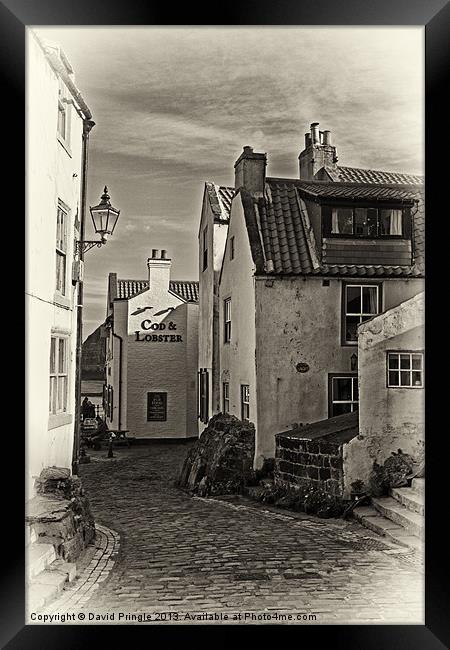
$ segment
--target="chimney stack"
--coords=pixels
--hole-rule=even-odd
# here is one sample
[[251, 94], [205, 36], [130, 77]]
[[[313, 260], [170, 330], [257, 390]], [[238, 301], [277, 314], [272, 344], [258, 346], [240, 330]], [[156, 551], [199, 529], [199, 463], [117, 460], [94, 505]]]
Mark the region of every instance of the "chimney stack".
[[337, 175], [337, 162], [336, 147], [332, 146], [331, 141], [331, 132], [328, 130], [320, 131], [318, 121], [310, 124], [310, 133], [305, 133], [305, 148], [299, 155], [299, 178], [303, 180], [338, 180], [332, 176]]
[[169, 290], [169, 286], [171, 265], [171, 259], [166, 257], [167, 252], [164, 249], [160, 251], [157, 249], [152, 249], [152, 256], [147, 259], [149, 287], [151, 292], [154, 293], [164, 294]]
[[242, 153], [234, 165], [235, 173], [235, 189], [243, 188], [252, 193], [263, 193], [265, 181], [265, 171], [267, 163], [267, 158], [265, 153], [254, 153], [252, 146], [244, 146]]

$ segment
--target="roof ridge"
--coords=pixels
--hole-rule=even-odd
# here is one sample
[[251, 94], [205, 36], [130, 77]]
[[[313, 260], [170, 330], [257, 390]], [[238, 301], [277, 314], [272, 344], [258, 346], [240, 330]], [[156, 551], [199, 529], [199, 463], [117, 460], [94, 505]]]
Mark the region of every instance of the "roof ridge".
[[415, 173], [413, 172], [386, 170], [375, 169], [373, 168], [357, 167], [346, 165], [336, 165], [340, 169], [351, 169], [363, 171], [371, 171], [379, 173], [394, 174], [413, 176], [416, 176], [424, 178], [424, 174]]

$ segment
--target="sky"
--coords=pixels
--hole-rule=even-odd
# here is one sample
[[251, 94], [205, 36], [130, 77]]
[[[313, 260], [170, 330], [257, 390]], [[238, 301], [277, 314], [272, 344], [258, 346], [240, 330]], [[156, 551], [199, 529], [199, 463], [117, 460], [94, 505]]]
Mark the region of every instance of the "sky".
[[[146, 279], [146, 262], [153, 248], [167, 250], [172, 260], [172, 280], [198, 280], [198, 228], [205, 180], [232, 187], [234, 183], [234, 163], [246, 144], [268, 155], [268, 176], [298, 178], [298, 157], [311, 122], [320, 122], [320, 130], [330, 130], [340, 165], [424, 174], [424, 27], [196, 27], [33, 27], [41, 37], [60, 44], [74, 69], [76, 83], [91, 110], [96, 125], [91, 132], [89, 150], [88, 205], [97, 205], [106, 183], [113, 205], [122, 211], [115, 232], [104, 247], [91, 249], [85, 256], [83, 339], [105, 319], [108, 272], [116, 272], [119, 278]], [[96, 238], [89, 222], [85, 238]]]

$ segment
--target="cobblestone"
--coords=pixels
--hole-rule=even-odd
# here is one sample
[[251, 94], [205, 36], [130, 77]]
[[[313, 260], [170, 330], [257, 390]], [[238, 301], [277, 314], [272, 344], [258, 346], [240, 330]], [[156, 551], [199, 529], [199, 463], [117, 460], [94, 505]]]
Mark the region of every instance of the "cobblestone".
[[[185, 444], [156, 444], [151, 446], [114, 450], [115, 458], [110, 462], [93, 462], [81, 466], [80, 473], [97, 523], [109, 530], [116, 554], [107, 560], [104, 571], [91, 572], [92, 578], [78, 603], [71, 602], [73, 611], [100, 614], [116, 614], [115, 622], [133, 623], [129, 620], [117, 621], [119, 613], [157, 615], [161, 623], [211, 623], [224, 621], [184, 619], [185, 614], [223, 613], [231, 617], [237, 613], [316, 615], [315, 622], [301, 616], [298, 624], [369, 622], [424, 623], [423, 566], [407, 551], [385, 541], [353, 521], [324, 520], [259, 505], [241, 498], [213, 499], [193, 498], [173, 485], [188, 448]], [[255, 620], [229, 620], [224, 622], [259, 623]], [[100, 549], [97, 562], [105, 556]], [[104, 459], [104, 450], [96, 457]]]

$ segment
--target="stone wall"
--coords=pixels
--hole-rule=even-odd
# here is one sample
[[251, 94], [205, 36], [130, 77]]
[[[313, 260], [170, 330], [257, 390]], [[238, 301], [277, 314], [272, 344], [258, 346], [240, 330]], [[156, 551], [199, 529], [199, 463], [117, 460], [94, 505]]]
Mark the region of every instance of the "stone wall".
[[73, 563], [95, 537], [95, 524], [88, 500], [84, 493], [79, 477], [69, 475], [71, 471], [65, 468], [50, 467], [43, 470], [37, 482], [37, 495], [27, 504], [26, 515], [26, 522], [33, 527], [39, 542], [53, 544], [58, 557]]
[[251, 423], [239, 420], [235, 416], [220, 413], [209, 420], [208, 425], [200, 437], [189, 451], [182, 468], [178, 482], [179, 486], [204, 496], [208, 494], [221, 494], [237, 492], [245, 483], [254, 480], [253, 463], [255, 440], [255, 432], [254, 427]]
[[276, 436], [276, 450], [274, 479], [277, 486], [308, 489], [312, 488], [321, 490], [333, 496], [341, 497], [343, 493], [343, 469], [342, 446], [339, 442], [329, 442], [324, 439], [314, 440], [301, 439], [280, 434]]

